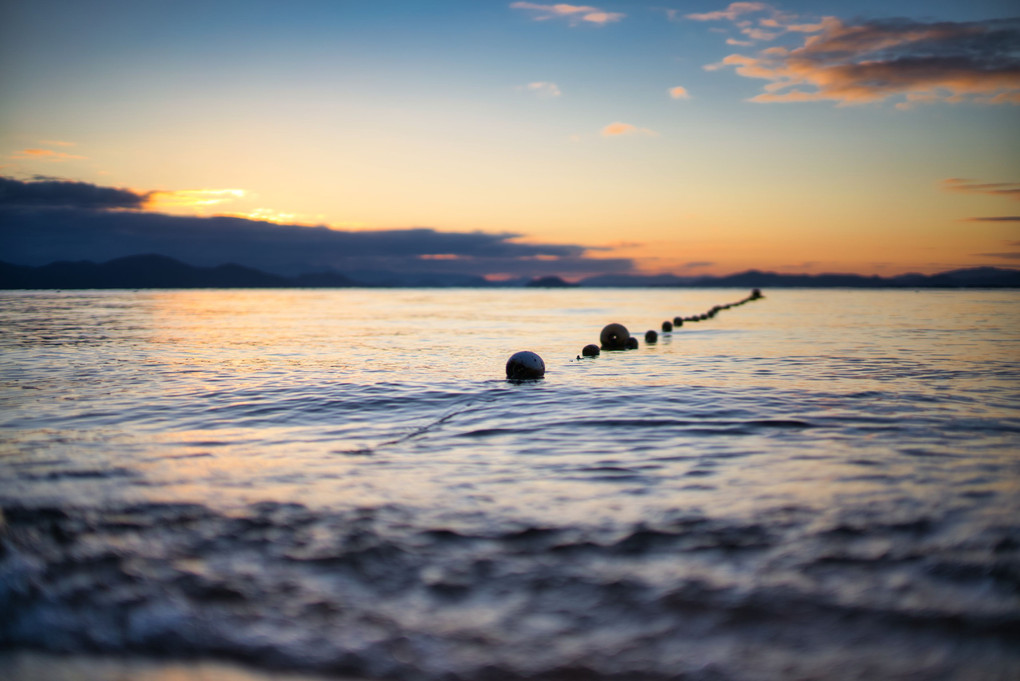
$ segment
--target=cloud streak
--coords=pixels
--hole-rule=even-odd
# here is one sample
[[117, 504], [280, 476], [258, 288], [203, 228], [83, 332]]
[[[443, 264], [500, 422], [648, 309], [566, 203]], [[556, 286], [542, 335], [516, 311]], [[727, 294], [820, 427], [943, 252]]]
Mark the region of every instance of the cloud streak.
[[979, 253], [973, 255], [984, 257], [991, 257], [996, 258], [1016, 260], [1020, 260], [1020, 252], [999, 252], [997, 253]]
[[[836, 17], [826, 17], [818, 24], [795, 24], [796, 16], [775, 14], [751, 27], [750, 22], [739, 22], [744, 34], [756, 40], [770, 40], [783, 33], [810, 33], [796, 47], [769, 47], [752, 56], [733, 53], [708, 70], [732, 66], [740, 76], [769, 81], [763, 92], [750, 100], [765, 103], [784, 102], [832, 101], [840, 105], [864, 104], [898, 98], [897, 108], [907, 109], [919, 104], [939, 102], [993, 104], [1020, 104], [1020, 57], [1015, 45], [1020, 44], [1020, 18], [972, 22], [922, 22], [905, 19], [879, 20], [850, 24]], [[736, 19], [750, 8], [737, 12], [732, 4], [722, 17]], [[753, 11], [773, 11], [757, 3], [734, 3], [763, 8]]]
[[54, 162], [58, 162], [70, 160], [81, 160], [87, 158], [83, 156], [48, 149], [36, 148], [29, 148], [18, 151], [10, 157], [16, 160], [38, 160]]
[[672, 99], [681, 99], [683, 100], [690, 99], [690, 95], [685, 87], [679, 86], [675, 86], [668, 91]]
[[944, 190], [952, 192], [970, 194], [989, 195], [1016, 200], [1020, 200], [1020, 182], [980, 182], [965, 178], [950, 178], [943, 181], [941, 185]]
[[531, 12], [535, 21], [542, 21], [557, 18], [565, 18], [570, 25], [574, 26], [586, 23], [597, 25], [603, 25], [620, 21], [627, 15], [622, 13], [610, 12], [591, 6], [583, 6], [560, 3], [548, 5], [525, 2], [512, 2], [509, 7]]

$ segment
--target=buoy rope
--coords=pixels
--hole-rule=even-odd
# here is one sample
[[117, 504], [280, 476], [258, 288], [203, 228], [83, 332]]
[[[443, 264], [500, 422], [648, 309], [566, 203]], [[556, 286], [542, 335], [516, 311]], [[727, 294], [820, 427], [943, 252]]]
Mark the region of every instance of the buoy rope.
[[[610, 323], [603, 328], [600, 334], [601, 347], [594, 344], [586, 345], [576, 359], [580, 361], [583, 357], [597, 357], [602, 350], [613, 351], [637, 349], [639, 345], [638, 340], [631, 336], [627, 328], [620, 323]], [[545, 364], [541, 357], [530, 351], [520, 351], [511, 356], [506, 365], [506, 374], [508, 381], [515, 382], [531, 381], [542, 378], [545, 372]], [[661, 323], [662, 333], [671, 333], [675, 327], [679, 328], [686, 322], [698, 322], [714, 318], [721, 311], [764, 298], [759, 289], [754, 288], [749, 296], [736, 302], [714, 306], [703, 314], [684, 317], [677, 316]], [[658, 335], [656, 331], [650, 330], [645, 333], [646, 343], [657, 342]]]
[[[600, 335], [601, 347], [593, 344], [586, 345], [576, 359], [580, 361], [583, 357], [595, 357], [599, 355], [601, 350], [615, 351], [635, 349], [639, 347], [637, 339], [631, 336], [626, 327], [618, 323], [611, 323], [604, 327]], [[685, 323], [692, 323], [713, 319], [719, 312], [764, 298], [759, 289], [755, 288], [747, 297], [735, 302], [714, 306], [700, 315], [678, 316], [674, 317], [672, 321], [668, 320], [662, 322], [661, 327], [663, 333], [672, 333], [675, 328], [681, 327]], [[645, 334], [646, 343], [655, 343], [658, 339], [658, 333], [654, 330], [648, 330]]]

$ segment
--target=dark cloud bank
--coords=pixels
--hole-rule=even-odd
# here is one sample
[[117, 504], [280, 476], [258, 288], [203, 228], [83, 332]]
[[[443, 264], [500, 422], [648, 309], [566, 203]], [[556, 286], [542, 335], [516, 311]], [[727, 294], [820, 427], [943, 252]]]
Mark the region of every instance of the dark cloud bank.
[[57, 261], [104, 261], [141, 254], [160, 254], [203, 268], [231, 262], [277, 275], [293, 276], [313, 272], [357, 273], [363, 280], [385, 279], [387, 275], [438, 274], [473, 277], [497, 274], [525, 277], [549, 275], [580, 276], [605, 272], [628, 272], [634, 268], [631, 259], [596, 259], [587, 256], [585, 247], [567, 244], [524, 244], [513, 241], [522, 235], [510, 233], [442, 232], [427, 228], [362, 231], [343, 231], [326, 228], [276, 224], [235, 217], [188, 217], [141, 211], [149, 195], [84, 183], [50, 180], [22, 181], [0, 177], [0, 259], [19, 265], [38, 266]]
[[418, 285], [486, 285], [483, 275], [503, 274], [516, 278], [516, 284], [540, 276], [539, 285], [563, 285], [555, 276], [584, 277], [582, 285], [600, 286], [1020, 286], [1020, 272], [985, 268], [925, 277], [921, 275], [887, 278], [846, 275], [780, 275], [753, 271], [722, 278], [634, 275], [631, 259], [591, 259], [582, 245], [541, 245], [516, 243], [513, 233], [445, 232], [424, 228], [356, 232], [262, 222], [234, 217], [183, 217], [143, 211], [149, 194], [47, 178], [26, 182], [0, 176], [0, 288], [268, 287], [283, 286]]
[[98, 186], [90, 183], [68, 181], [37, 175], [34, 181], [26, 182], [0, 176], [0, 208], [16, 207], [27, 208], [71, 208], [95, 210], [118, 209], [142, 209], [149, 196], [124, 189]]

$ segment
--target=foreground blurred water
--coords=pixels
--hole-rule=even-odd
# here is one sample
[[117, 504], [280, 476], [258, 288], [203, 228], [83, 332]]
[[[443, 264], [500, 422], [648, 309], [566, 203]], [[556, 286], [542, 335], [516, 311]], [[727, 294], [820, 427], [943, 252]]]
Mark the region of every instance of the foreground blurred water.
[[[1011, 679], [1020, 674], [1020, 295], [1013, 291], [909, 291], [779, 290], [630, 351], [575, 358], [607, 322], [623, 322], [633, 334], [747, 295], [735, 290], [514, 290], [369, 290], [0, 292], [0, 500], [5, 522], [0, 552], [0, 649], [192, 659], [233, 659], [261, 667], [401, 679]], [[512, 385], [502, 376], [505, 359], [522, 348], [540, 353], [548, 367], [545, 380]]]

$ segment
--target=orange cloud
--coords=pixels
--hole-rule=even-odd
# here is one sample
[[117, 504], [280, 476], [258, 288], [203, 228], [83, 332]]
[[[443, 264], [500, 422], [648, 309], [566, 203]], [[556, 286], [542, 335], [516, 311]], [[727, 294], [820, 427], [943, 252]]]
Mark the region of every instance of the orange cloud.
[[626, 15], [622, 13], [607, 12], [593, 6], [579, 6], [562, 3], [547, 5], [525, 2], [514, 2], [509, 5], [514, 9], [520, 9], [533, 12], [535, 21], [541, 21], [553, 18], [566, 18], [571, 25], [578, 25], [581, 21], [599, 25], [604, 25], [622, 20]]
[[828, 17], [819, 24], [822, 33], [805, 37], [802, 44], [792, 49], [774, 48], [760, 52], [755, 56], [730, 55], [720, 63], [706, 66], [710, 70], [733, 65], [740, 76], [771, 81], [752, 101], [757, 102], [835, 101], [839, 106], [882, 101], [892, 97], [902, 98], [897, 107], [903, 109], [922, 103], [943, 102], [971, 102], [985, 104], [1020, 104], [1020, 62], [1013, 47], [1020, 42], [1020, 20], [1015, 19], [957, 23], [951, 22], [924, 23], [907, 20], [890, 20], [848, 25], [836, 18]]
[[672, 99], [688, 99], [691, 97], [685, 87], [677, 86], [670, 89], [669, 93]]
[[603, 128], [601, 132], [602, 136], [608, 137], [639, 134], [652, 136], [656, 136], [659, 134], [647, 128], [640, 128], [631, 124], [620, 122], [613, 122]]
[[77, 160], [84, 159], [87, 157], [47, 149], [32, 148], [20, 150], [11, 156], [12, 159], [21, 160], [39, 160], [55, 162], [59, 162], [69, 160]]

